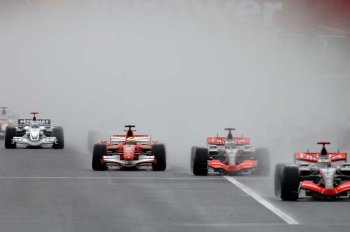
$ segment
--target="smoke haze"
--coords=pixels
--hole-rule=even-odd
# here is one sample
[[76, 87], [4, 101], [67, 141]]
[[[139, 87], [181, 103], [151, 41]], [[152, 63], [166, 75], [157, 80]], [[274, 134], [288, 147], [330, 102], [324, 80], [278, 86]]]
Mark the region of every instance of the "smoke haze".
[[170, 167], [188, 167], [190, 148], [194, 145], [205, 145], [206, 136], [224, 135], [224, 127], [236, 127], [238, 135], [251, 136], [252, 145], [268, 147], [275, 162], [292, 160], [292, 153], [299, 150], [304, 151], [308, 148], [318, 151], [316, 142], [320, 140], [331, 140], [333, 149], [339, 148], [348, 152], [350, 122], [349, 95], [350, 78], [347, 65], [349, 61], [336, 57], [346, 57], [348, 50], [329, 45], [326, 50], [319, 49], [319, 43], [326, 43], [322, 38], [306, 41], [292, 36], [289, 32], [270, 25], [257, 25], [256, 21], [266, 21], [265, 17], [252, 17], [240, 18], [240, 1], [232, 1], [237, 5], [231, 5], [226, 1], [153, 1], [20, 1], [0, 0], [0, 52], [1, 104], [9, 106], [12, 112], [21, 117], [29, 117], [29, 111], [39, 111], [42, 118], [51, 118], [54, 125], [63, 125], [68, 146], [73, 146], [86, 152], [88, 130], [97, 130], [107, 139], [113, 131], [121, 132], [125, 124], [134, 123], [138, 132], [151, 134], [153, 138], [166, 143]]

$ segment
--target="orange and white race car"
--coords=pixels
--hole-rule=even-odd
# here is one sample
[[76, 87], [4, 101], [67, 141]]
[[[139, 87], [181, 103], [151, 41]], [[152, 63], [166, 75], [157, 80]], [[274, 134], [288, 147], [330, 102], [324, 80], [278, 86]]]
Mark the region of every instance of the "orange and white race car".
[[276, 196], [285, 201], [294, 201], [303, 198], [313, 198], [319, 200], [326, 199], [324, 200], [340, 199], [344, 198], [349, 200], [350, 196], [350, 165], [347, 161], [347, 153], [338, 151], [334, 152], [328, 152], [325, 146], [330, 144], [330, 142], [319, 142], [317, 143], [323, 146], [320, 152], [296, 152], [294, 155], [295, 164], [277, 164], [275, 170], [275, 175], [274, 184]]
[[207, 148], [196, 147], [192, 147], [191, 156], [191, 168], [194, 175], [207, 175], [209, 170], [223, 174], [247, 174], [268, 175], [270, 166], [269, 153], [266, 148], [255, 148], [250, 145], [250, 138], [246, 137], [233, 137], [232, 132], [233, 128], [225, 128], [228, 132], [227, 137], [207, 137]]

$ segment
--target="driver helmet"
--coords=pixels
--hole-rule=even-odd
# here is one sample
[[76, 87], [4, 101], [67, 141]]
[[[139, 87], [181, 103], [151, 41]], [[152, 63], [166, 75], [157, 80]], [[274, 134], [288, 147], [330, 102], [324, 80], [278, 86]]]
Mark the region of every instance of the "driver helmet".
[[30, 125], [31, 125], [32, 128], [38, 128], [39, 127], [39, 123], [36, 121], [32, 121]]
[[227, 142], [226, 140], [225, 147], [229, 148], [234, 147], [235, 147], [235, 145], [234, 141], [230, 140], [228, 140]]
[[136, 141], [134, 137], [128, 137], [126, 141], [126, 144], [129, 145], [135, 145], [136, 143]]

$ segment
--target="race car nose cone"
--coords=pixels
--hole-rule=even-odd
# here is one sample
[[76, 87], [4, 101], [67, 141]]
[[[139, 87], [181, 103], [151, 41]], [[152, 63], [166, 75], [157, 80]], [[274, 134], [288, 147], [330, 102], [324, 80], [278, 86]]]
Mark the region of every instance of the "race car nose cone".
[[38, 130], [33, 130], [31, 131], [30, 132], [30, 139], [33, 141], [38, 141], [40, 136], [39, 137], [40, 131]]
[[124, 158], [126, 160], [132, 160], [133, 159], [133, 155], [125, 155]]
[[37, 141], [38, 140], [38, 136], [36, 136], [32, 135], [31, 138], [32, 141]]
[[123, 156], [124, 154], [124, 159], [127, 160], [132, 160], [134, 158], [135, 154], [135, 146], [127, 146], [129, 145], [123, 147], [125, 148], [123, 149], [124, 153]]

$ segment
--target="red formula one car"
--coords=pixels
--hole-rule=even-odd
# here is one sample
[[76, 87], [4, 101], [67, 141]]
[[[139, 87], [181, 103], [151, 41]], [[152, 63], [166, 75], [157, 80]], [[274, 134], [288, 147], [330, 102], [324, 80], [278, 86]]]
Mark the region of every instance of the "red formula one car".
[[250, 138], [246, 137], [233, 137], [232, 132], [233, 128], [227, 128], [224, 130], [228, 130], [228, 137], [207, 137], [207, 148], [192, 147], [191, 156], [191, 168], [195, 176], [196, 175], [207, 175], [209, 170], [223, 174], [249, 174], [268, 175], [270, 163], [268, 150], [264, 148], [256, 148], [249, 146], [250, 142]]
[[135, 130], [131, 130], [136, 126], [130, 125], [125, 125], [128, 129], [125, 134], [113, 134], [110, 139], [110, 142], [104, 141], [98, 144], [95, 144], [93, 148], [92, 169], [96, 171], [102, 171], [107, 169], [110, 167], [122, 167], [126, 168], [145, 167], [152, 166], [153, 171], [164, 171], [166, 168], [166, 152], [165, 145], [152, 142], [150, 135], [135, 135]]
[[347, 161], [347, 153], [336, 151], [329, 154], [325, 146], [331, 143], [327, 142], [319, 142], [323, 147], [320, 153], [310, 152], [299, 152], [295, 153], [295, 165], [277, 164], [275, 170], [275, 195], [283, 200], [294, 201], [300, 198], [331, 199], [346, 198], [350, 198], [350, 165]]

